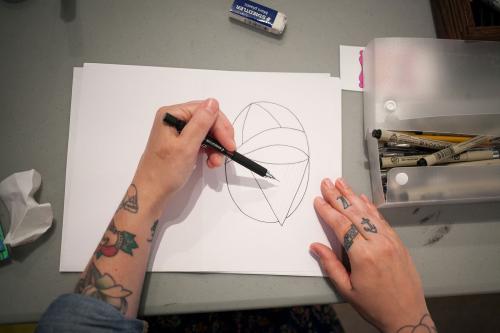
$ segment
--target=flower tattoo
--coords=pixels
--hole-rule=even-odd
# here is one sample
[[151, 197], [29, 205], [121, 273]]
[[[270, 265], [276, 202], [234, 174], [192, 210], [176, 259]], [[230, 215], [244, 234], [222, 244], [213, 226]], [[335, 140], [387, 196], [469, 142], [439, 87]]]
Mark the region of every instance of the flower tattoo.
[[126, 289], [121, 285], [116, 283], [111, 275], [107, 274], [102, 274], [92, 262], [87, 269], [86, 273], [79, 281], [74, 292], [101, 300], [113, 306], [123, 314], [125, 314], [127, 310], [128, 304], [126, 297], [132, 294], [132, 291]]

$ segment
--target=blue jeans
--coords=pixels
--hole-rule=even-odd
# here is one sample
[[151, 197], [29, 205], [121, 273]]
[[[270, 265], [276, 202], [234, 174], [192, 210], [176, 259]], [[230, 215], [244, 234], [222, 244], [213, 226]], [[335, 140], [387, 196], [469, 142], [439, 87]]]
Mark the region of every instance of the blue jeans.
[[112, 305], [96, 299], [78, 294], [65, 294], [53, 301], [43, 315], [39, 322], [35, 332], [45, 333], [46, 332], [93, 332], [97, 333], [112, 332], [137, 332], [139, 333], [147, 331], [147, 324], [143, 321], [136, 319], [127, 319], [116, 309]]

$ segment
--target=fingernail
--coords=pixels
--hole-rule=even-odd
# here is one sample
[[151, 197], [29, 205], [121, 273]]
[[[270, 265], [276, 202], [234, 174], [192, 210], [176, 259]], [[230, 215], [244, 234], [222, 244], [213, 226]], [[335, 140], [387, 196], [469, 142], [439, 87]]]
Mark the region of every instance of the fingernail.
[[332, 189], [334, 188], [334, 184], [332, 182], [329, 178], [325, 178], [327, 179], [324, 179], [324, 183], [325, 185], [328, 189]]
[[310, 251], [315, 258], [318, 259], [320, 258], [319, 254], [314, 248], [312, 245], [312, 243], [309, 248]]
[[316, 197], [315, 200], [320, 204], [324, 204], [327, 202], [321, 197]]
[[341, 187], [343, 188], [347, 188], [347, 185], [343, 178], [338, 178], [338, 182]]
[[218, 103], [215, 99], [211, 98], [207, 98], [203, 103], [203, 105], [202, 105], [205, 110], [213, 114], [215, 114], [218, 110]]
[[220, 155], [219, 154], [215, 155], [215, 157], [214, 166], [218, 166], [217, 167], [221, 165], [222, 163], [222, 159], [224, 158]]

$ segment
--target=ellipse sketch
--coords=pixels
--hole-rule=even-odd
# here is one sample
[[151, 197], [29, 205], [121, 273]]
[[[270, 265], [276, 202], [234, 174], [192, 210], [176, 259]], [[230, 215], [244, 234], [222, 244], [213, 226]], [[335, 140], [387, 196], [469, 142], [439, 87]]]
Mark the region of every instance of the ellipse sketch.
[[269, 180], [261, 177], [229, 159], [225, 159], [225, 172], [227, 188], [232, 200], [238, 209], [245, 215], [255, 221], [266, 223], [279, 223], [282, 227], [286, 220], [290, 218], [299, 207], [306, 192], [309, 180], [310, 164], [310, 153], [308, 139], [304, 128], [298, 117], [288, 108], [276, 103], [265, 101], [249, 103], [236, 117], [233, 123], [237, 151], [265, 167], [277, 178], [279, 182]]

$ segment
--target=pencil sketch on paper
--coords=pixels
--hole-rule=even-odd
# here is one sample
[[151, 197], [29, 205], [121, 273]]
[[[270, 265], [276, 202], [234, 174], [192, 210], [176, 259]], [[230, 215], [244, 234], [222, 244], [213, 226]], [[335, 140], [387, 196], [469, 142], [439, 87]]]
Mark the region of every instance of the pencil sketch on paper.
[[259, 176], [238, 164], [227, 158], [225, 162], [225, 173], [227, 188], [230, 196], [239, 211], [254, 221], [266, 223], [278, 223], [282, 226], [297, 210], [301, 204], [308, 186], [310, 167], [310, 150], [306, 132], [299, 119], [289, 108], [276, 103], [265, 101], [249, 103], [236, 117], [233, 123], [237, 151], [268, 169], [279, 181], [273, 181]]

